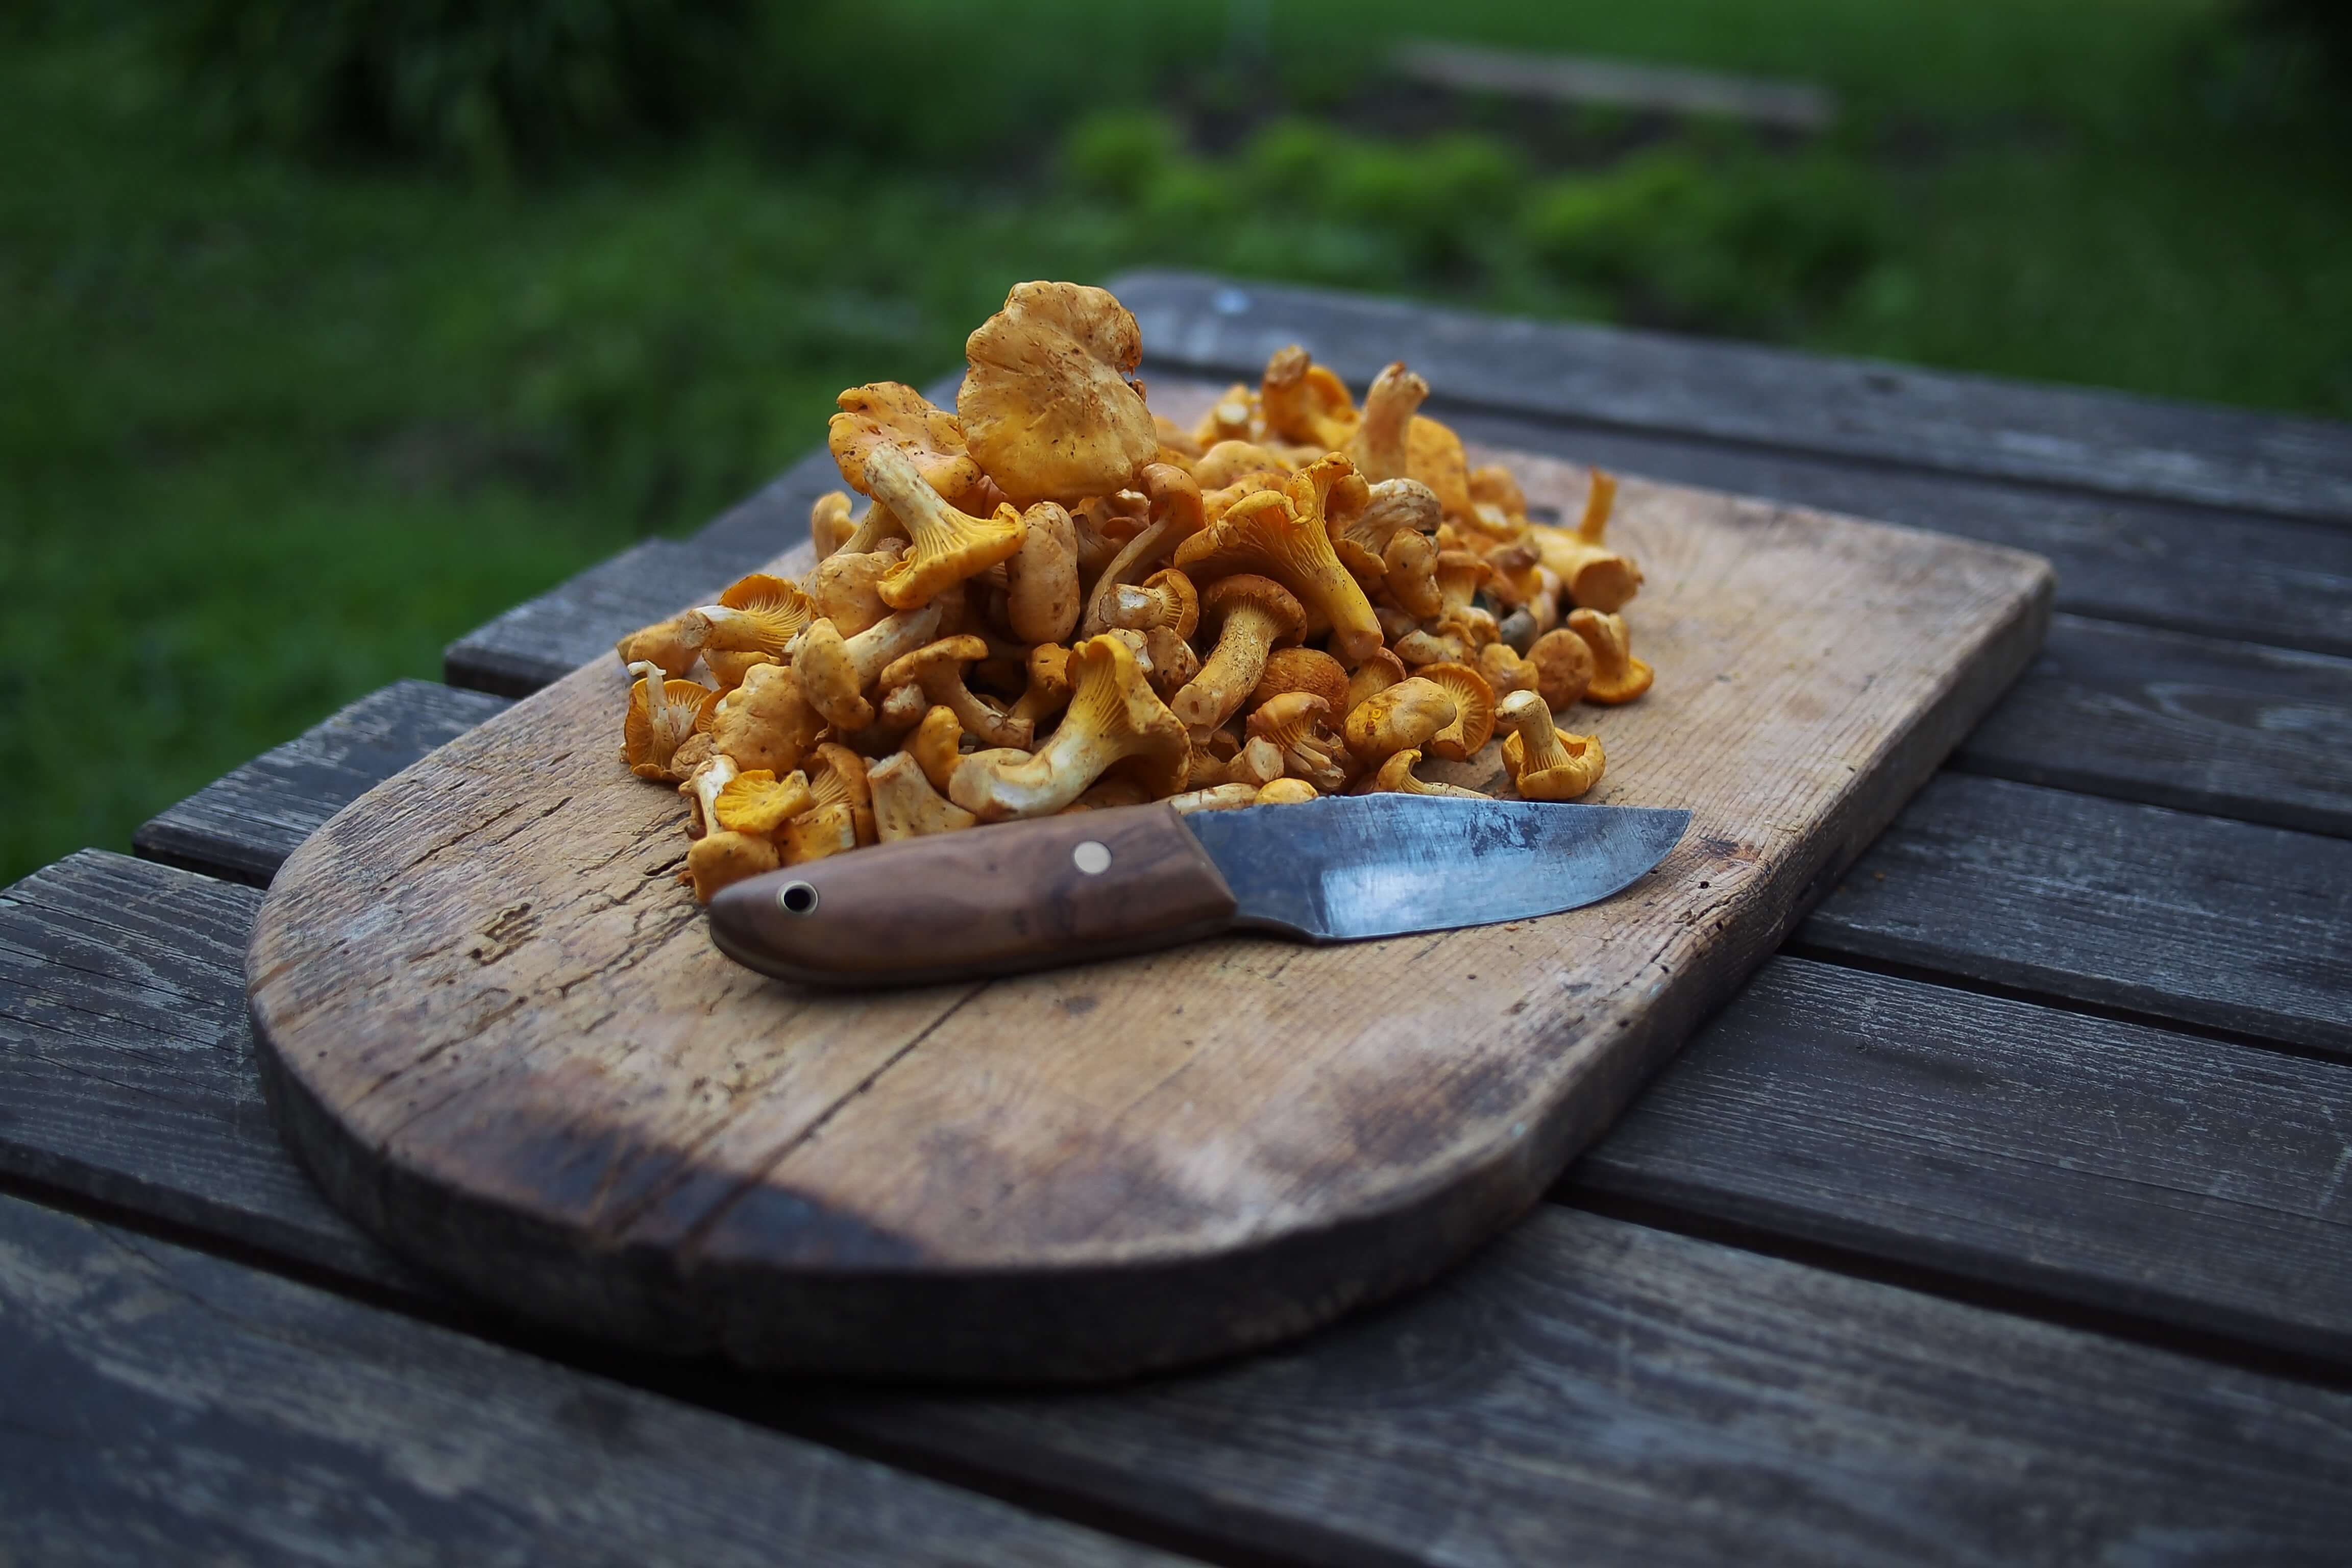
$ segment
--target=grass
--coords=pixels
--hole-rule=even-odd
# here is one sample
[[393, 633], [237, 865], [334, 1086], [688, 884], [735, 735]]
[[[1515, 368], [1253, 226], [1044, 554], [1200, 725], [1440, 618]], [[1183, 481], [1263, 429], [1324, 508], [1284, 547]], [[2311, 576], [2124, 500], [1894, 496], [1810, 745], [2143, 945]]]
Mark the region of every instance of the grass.
[[[64, 30], [0, 49], [0, 883], [85, 843], [119, 848], [152, 811], [386, 679], [435, 673], [444, 641], [646, 532], [683, 532], [814, 443], [841, 385], [937, 374], [1012, 280], [1166, 262], [1475, 302], [1483, 308], [1727, 331], [1832, 350], [2344, 416], [2352, 414], [2352, 156], [2336, 127], [2252, 114], [2209, 66], [2215, 10], [2199, 0], [1665, 0], [1648, 7], [1455, 4], [1447, 36], [1806, 77], [1837, 88], [1851, 110], [1836, 134], [1803, 146], [1760, 145], [1728, 132], [1574, 115], [1530, 141], [1525, 119], [1473, 104], [1447, 137], [1400, 146], [1372, 134], [1364, 67], [1385, 38], [1427, 29], [1426, 6], [1301, 0], [1270, 7], [1263, 37], [1228, 25], [1249, 7], [1010, 3], [983, 26], [948, 0], [894, 0], [805, 24], [858, 27], [879, 79], [793, 76], [791, 61], [840, 58], [824, 47], [779, 58], [775, 110], [705, 142], [523, 183], [285, 159], [236, 149], [190, 119], [132, 36]], [[940, 80], [1076, 83], [1070, 91], [925, 92]], [[1207, 68], [1155, 79], [1180, 55]]]

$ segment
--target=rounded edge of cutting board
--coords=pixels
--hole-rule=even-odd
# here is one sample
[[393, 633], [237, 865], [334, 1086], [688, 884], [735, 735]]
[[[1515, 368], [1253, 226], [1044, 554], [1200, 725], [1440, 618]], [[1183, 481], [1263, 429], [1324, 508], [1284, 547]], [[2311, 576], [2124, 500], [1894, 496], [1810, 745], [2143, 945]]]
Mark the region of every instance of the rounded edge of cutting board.
[[357, 1141], [281, 1058], [257, 1006], [253, 1026], [265, 1098], [284, 1140], [331, 1201], [418, 1268], [538, 1323], [669, 1356], [718, 1356], [750, 1369], [897, 1381], [1011, 1384], [1102, 1383], [1210, 1362], [1292, 1339], [1429, 1280], [1496, 1236], [1537, 1202], [1568, 1158], [1614, 1115], [1636, 1083], [1584, 1084], [1528, 1137], [1486, 1151], [1473, 1169], [1389, 1209], [1276, 1232], [1255, 1245], [1140, 1262], [979, 1270], [929, 1263], [858, 1221], [771, 1188], [757, 1194], [803, 1245], [811, 1233], [834, 1235], [849, 1261], [832, 1268], [764, 1263], [756, 1256], [681, 1268], [672, 1249], [607, 1246], [590, 1233], [423, 1176]]

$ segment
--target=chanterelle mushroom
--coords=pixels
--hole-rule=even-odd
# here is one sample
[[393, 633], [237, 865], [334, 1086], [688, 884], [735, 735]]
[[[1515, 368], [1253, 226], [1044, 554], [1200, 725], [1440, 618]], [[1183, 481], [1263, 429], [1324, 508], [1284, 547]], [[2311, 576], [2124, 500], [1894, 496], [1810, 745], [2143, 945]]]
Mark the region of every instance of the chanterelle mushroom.
[[1268, 429], [1283, 439], [1327, 452], [1345, 448], [1356, 432], [1359, 416], [1342, 380], [1327, 367], [1315, 363], [1305, 348], [1294, 344], [1271, 356], [1261, 383], [1260, 405]]
[[1410, 477], [1409, 429], [1419, 407], [1429, 393], [1428, 383], [1400, 362], [1389, 364], [1376, 376], [1369, 390], [1360, 418], [1348, 450], [1360, 470], [1373, 483]]
[[1492, 738], [1496, 710], [1493, 689], [1483, 672], [1466, 664], [1444, 662], [1422, 666], [1415, 674], [1438, 685], [1456, 702], [1456, 719], [1428, 740], [1425, 748], [1432, 756], [1452, 761], [1467, 761]]
[[1379, 623], [1362, 589], [1339, 563], [1318, 513], [1301, 514], [1300, 502], [1314, 505], [1315, 485], [1304, 476], [1295, 476], [1288, 490], [1259, 492], [1244, 498], [1218, 521], [1179, 546], [1174, 563], [1198, 583], [1238, 573], [1262, 574], [1277, 581], [1323, 615], [1332, 626], [1333, 651], [1348, 665], [1358, 664], [1383, 644]]
[[1118, 586], [1110, 595], [1105, 616], [1112, 627], [1147, 632], [1157, 627], [1168, 628], [1180, 637], [1190, 637], [1199, 626], [1199, 596], [1188, 575], [1171, 567], [1156, 573], [1139, 586]]
[[862, 730], [874, 721], [875, 710], [864, 694], [888, 664], [929, 640], [940, 624], [944, 605], [933, 601], [917, 609], [898, 611], [853, 637], [842, 638], [830, 621], [819, 618], [803, 634], [792, 660], [802, 695], [829, 723], [845, 731]]
[[1359, 576], [1377, 580], [1385, 573], [1384, 552], [1391, 540], [1402, 531], [1423, 535], [1433, 534], [1443, 520], [1441, 508], [1433, 490], [1412, 479], [1394, 479], [1370, 485], [1365, 504], [1332, 531], [1335, 548], [1344, 563]]
[[1013, 634], [1025, 643], [1060, 642], [1071, 637], [1082, 610], [1076, 529], [1071, 515], [1059, 503], [1045, 501], [1031, 506], [1024, 515], [1025, 533], [1019, 550], [1007, 563], [1006, 620]]
[[[793, 581], [765, 574], [752, 574], [738, 580], [722, 592], [717, 603], [699, 607], [695, 613], [708, 624], [705, 653], [762, 654], [777, 663], [788, 658], [793, 643], [816, 615], [807, 596]], [[738, 683], [747, 666], [721, 673], [714, 664], [714, 673], [731, 674]]]
[[700, 656], [711, 627], [698, 612], [688, 612], [644, 627], [618, 640], [615, 647], [625, 668], [649, 661], [671, 678], [684, 678]]
[[1347, 715], [1342, 728], [1348, 748], [1361, 762], [1373, 765], [1397, 752], [1420, 747], [1455, 721], [1457, 710], [1453, 698], [1436, 683], [1416, 675], [1372, 694]]
[[1269, 650], [1275, 644], [1295, 640], [1304, 623], [1304, 609], [1284, 584], [1266, 577], [1245, 574], [1223, 578], [1210, 584], [1201, 600], [1204, 626], [1217, 634], [1217, 642], [1198, 673], [1171, 700], [1174, 712], [1195, 731], [1213, 729], [1238, 710], [1261, 678]]
[[781, 859], [774, 842], [763, 836], [724, 830], [709, 832], [693, 842], [688, 857], [688, 868], [697, 901], [706, 903], [724, 886], [777, 868]]
[[955, 504], [980, 504], [983, 490], [981, 467], [967, 448], [964, 431], [957, 416], [933, 405], [917, 389], [898, 383], [881, 383], [848, 389], [838, 395], [839, 412], [829, 420], [828, 446], [845, 481], [887, 506], [887, 499], [874, 493], [866, 479], [866, 463], [877, 447], [890, 444], [907, 456], [928, 485]]
[[964, 667], [987, 656], [988, 643], [981, 637], [966, 634], [938, 640], [899, 657], [881, 671], [880, 683], [886, 688], [915, 685], [930, 706], [943, 706], [953, 712], [961, 728], [992, 747], [1027, 748], [1034, 732], [1028, 721], [1013, 719], [995, 704], [971, 691], [964, 680]]
[[784, 823], [778, 838], [783, 864], [798, 864], [852, 849], [877, 839], [866, 761], [848, 747], [830, 742], [818, 744], [807, 775], [812, 805]]
[[820, 562], [809, 576], [806, 592], [815, 616], [831, 620], [843, 637], [852, 637], [884, 619], [892, 610], [877, 591], [880, 580], [904, 553], [904, 541], [893, 538], [874, 552], [837, 552]]
[[1253, 741], [1268, 741], [1281, 752], [1286, 773], [1306, 781], [1323, 793], [1335, 793], [1344, 785], [1350, 770], [1348, 754], [1339, 737], [1325, 727], [1331, 705], [1322, 697], [1303, 690], [1279, 694], [1251, 713], [1246, 727]]
[[1601, 778], [1606, 763], [1598, 737], [1575, 735], [1556, 729], [1551, 712], [1536, 691], [1518, 691], [1507, 698], [1497, 710], [1497, 719], [1511, 731], [1504, 742], [1503, 758], [1519, 795], [1529, 800], [1560, 801], [1579, 799]]
[[1207, 525], [1202, 491], [1192, 475], [1171, 466], [1156, 463], [1146, 467], [1140, 477], [1148, 506], [1147, 523], [1121, 546], [1102, 568], [1092, 589], [1080, 629], [1083, 636], [1096, 636], [1110, 628], [1109, 609], [1111, 601], [1131, 574], [1151, 564]]
[[696, 763], [677, 790], [688, 805], [688, 833], [690, 838], [699, 838], [716, 828], [716, 796], [740, 773], [732, 759], [714, 750]]
[[1644, 579], [1637, 563], [1604, 545], [1605, 532], [1616, 490], [1615, 478], [1602, 469], [1591, 469], [1585, 511], [1576, 530], [1531, 524], [1528, 536], [1540, 553], [1542, 564], [1559, 576], [1575, 605], [1606, 613], [1619, 610], [1634, 596]]
[[1549, 707], [1556, 710], [1567, 709], [1583, 698], [1597, 668], [1591, 646], [1572, 629], [1559, 626], [1538, 637], [1529, 649], [1527, 662], [1533, 667], [1537, 689]]
[[1118, 765], [1154, 798], [1181, 791], [1186, 781], [1191, 746], [1184, 725], [1150, 689], [1127, 645], [1113, 636], [1087, 639], [1071, 651], [1067, 669], [1073, 690], [1068, 710], [1050, 738], [1034, 755], [1019, 759], [1002, 750], [973, 752], [956, 766], [948, 793], [954, 802], [987, 822], [1050, 815], [1075, 801], [1096, 779]]
[[886, 443], [874, 447], [864, 469], [868, 485], [909, 532], [913, 541], [907, 554], [882, 573], [876, 588], [886, 604], [901, 610], [920, 606], [952, 586], [1017, 553], [1024, 541], [1026, 525], [1021, 513], [1009, 503], [999, 506], [992, 518], [974, 517], [957, 509], [922, 479], [913, 461], [898, 449]]
[[1014, 285], [1003, 307], [966, 341], [969, 372], [956, 400], [971, 452], [1006, 494], [1021, 505], [1046, 499], [1069, 504], [1126, 487], [1159, 454], [1160, 437], [1140, 390], [1129, 377], [1140, 360], [1141, 336], [1134, 317], [1106, 290], [1070, 283], [1032, 281]]
[[719, 830], [772, 837], [790, 818], [809, 808], [814, 802], [806, 777], [798, 771], [780, 778], [771, 770], [740, 771], [717, 793], [710, 811]]
[[683, 781], [671, 768], [672, 757], [692, 733], [710, 727], [712, 709], [720, 697], [716, 690], [694, 681], [670, 679], [652, 661], [641, 661], [629, 667], [637, 680], [630, 691], [625, 720], [623, 758], [639, 777], [675, 783]]
[[1622, 616], [1580, 608], [1570, 614], [1568, 628], [1583, 640], [1593, 654], [1595, 671], [1582, 696], [1588, 700], [1602, 705], [1619, 705], [1635, 700], [1649, 689], [1654, 680], [1654, 669], [1644, 661], [1631, 655], [1628, 627]]
[[719, 698], [712, 710], [710, 731], [714, 745], [740, 766], [768, 769], [781, 774], [798, 767], [805, 752], [825, 727], [825, 719], [804, 700], [797, 677], [789, 666], [763, 665], [748, 671], [741, 685]]
[[1348, 706], [1349, 674], [1337, 659], [1320, 650], [1302, 647], [1278, 647], [1270, 654], [1259, 679], [1248, 700], [1253, 709], [1287, 692], [1306, 692], [1323, 697], [1331, 713], [1342, 713]]
[[1383, 762], [1370, 782], [1370, 789], [1374, 792], [1403, 793], [1424, 795], [1483, 799], [1489, 798], [1478, 791], [1451, 784], [1429, 783], [1416, 778], [1412, 770], [1423, 754], [1418, 750], [1408, 748], [1393, 752]]
[[971, 827], [979, 818], [940, 795], [914, 756], [901, 751], [872, 765], [867, 774], [878, 841], [884, 843]]

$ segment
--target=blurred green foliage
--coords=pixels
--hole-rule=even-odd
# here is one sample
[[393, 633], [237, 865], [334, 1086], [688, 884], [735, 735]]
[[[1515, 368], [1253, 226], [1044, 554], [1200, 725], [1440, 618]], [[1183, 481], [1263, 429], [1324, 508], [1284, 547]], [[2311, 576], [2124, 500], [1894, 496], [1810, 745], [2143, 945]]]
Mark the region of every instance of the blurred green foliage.
[[333, 153], [416, 156], [490, 172], [653, 135], [676, 135], [740, 98], [756, 16], [749, 0], [184, 0], [163, 9], [159, 27], [190, 84], [240, 131], [284, 146]]
[[[2285, 99], [2233, 108], [2231, 0], [1661, 0], [1643, 7], [1460, 0], [1442, 18], [1448, 35], [1817, 79], [1850, 106], [1832, 135], [1776, 145], [1717, 127], [1570, 115], [1538, 139], [1488, 104], [1430, 137], [1394, 135], [1362, 72], [1388, 38], [1437, 25], [1404, 0], [1284, 0], [1261, 40], [1228, 36], [1225, 6], [1052, 0], [750, 6], [736, 98], [660, 110], [661, 99], [520, 91], [489, 142], [430, 129], [282, 151], [190, 111], [180, 35], [137, 0], [8, 13], [0, 114], [0, 883], [85, 843], [121, 848], [142, 816], [391, 678], [435, 675], [446, 639], [648, 531], [685, 532], [816, 442], [839, 387], [939, 375], [1012, 281], [1163, 263], [1470, 302], [1482, 309], [1721, 331], [1956, 367], [2352, 416], [2352, 159], [2345, 139]], [[106, 699], [108, 748], [95, 760], [74, 725], [97, 692]]]

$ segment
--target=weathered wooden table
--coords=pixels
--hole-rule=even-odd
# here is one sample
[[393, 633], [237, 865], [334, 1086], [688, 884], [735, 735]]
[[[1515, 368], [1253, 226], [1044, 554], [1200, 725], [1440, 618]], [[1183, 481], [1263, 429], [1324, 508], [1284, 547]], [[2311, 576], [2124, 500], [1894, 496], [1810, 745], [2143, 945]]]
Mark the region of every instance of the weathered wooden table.
[[2020, 545], [2058, 564], [2058, 612], [2044, 658], [1540, 1210], [1440, 1285], [1273, 1354], [1110, 1392], [979, 1395], [811, 1385], [622, 1355], [505, 1322], [397, 1263], [320, 1200], [276, 1140], [255, 1082], [240, 966], [259, 886], [309, 830], [373, 782], [790, 541], [834, 470], [821, 450], [689, 542], [649, 542], [492, 622], [449, 649], [446, 685], [395, 684], [162, 814], [125, 856], [84, 850], [0, 894], [0, 1562], [211, 1560], [1314, 1563], [1792, 1561], [2232, 1563], [2352, 1559], [2352, 428], [1619, 332], [1532, 325], [1188, 277], [1122, 280], [1160, 373], [1252, 376], [1272, 348], [1302, 340], [1356, 384], [1401, 355], [1441, 389], [1435, 405], [1472, 438]]

